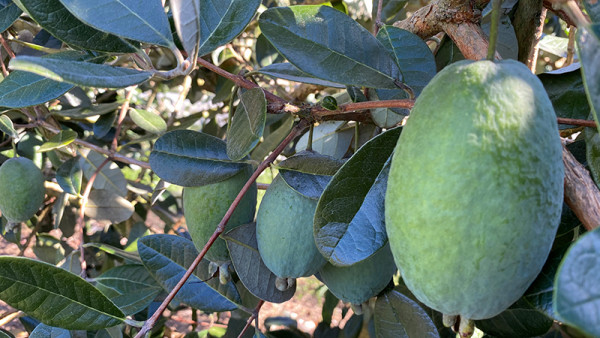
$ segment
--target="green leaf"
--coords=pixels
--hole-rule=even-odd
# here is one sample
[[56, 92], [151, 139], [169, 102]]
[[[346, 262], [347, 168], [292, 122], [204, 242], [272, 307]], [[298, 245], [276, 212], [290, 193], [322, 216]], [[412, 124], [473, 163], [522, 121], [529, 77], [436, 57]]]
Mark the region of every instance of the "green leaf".
[[96, 287], [108, 297], [127, 315], [132, 315], [141, 311], [150, 305], [163, 289], [150, 274], [143, 265], [136, 264], [134, 265], [125, 265], [115, 267], [103, 273], [95, 279], [97, 283]]
[[600, 111], [600, 42], [594, 34], [589, 32], [587, 28], [583, 27], [579, 27], [577, 31], [577, 51], [579, 58], [581, 61], [583, 79], [588, 100], [594, 116], [594, 119], [598, 124], [599, 118], [598, 114]]
[[[105, 165], [96, 176], [93, 187], [97, 189], [102, 189], [111, 191], [121, 196], [126, 196], [127, 192], [127, 182], [123, 174], [118, 165], [111, 161]], [[105, 156], [90, 149], [86, 157], [82, 157], [80, 160], [80, 165], [87, 180], [89, 180], [98, 167], [106, 160]]]
[[9, 64], [10, 68], [16, 70], [21, 70], [34, 73], [60, 82], [65, 82], [82, 86], [93, 87], [120, 88], [142, 83], [147, 80], [152, 76], [151, 72], [86, 62], [44, 58], [29, 56], [20, 56], [11, 60]]
[[[374, 124], [381, 128], [391, 128], [399, 124], [410, 113], [410, 109], [394, 108], [378, 108], [370, 110]], [[370, 93], [370, 99], [375, 101], [380, 100], [403, 99], [408, 99], [409, 97], [407, 93], [403, 91], [381, 89]], [[378, 96], [382, 94], [382, 98]]]
[[121, 38], [102, 32], [87, 25], [82, 22], [70, 13], [59, 1], [51, 0], [18, 0], [26, 10], [27, 14], [46, 30], [55, 37], [73, 47], [84, 49], [95, 50], [105, 52], [130, 53], [137, 51], [133, 46]]
[[258, 251], [256, 236], [256, 223], [251, 223], [237, 227], [230, 231], [223, 237], [226, 241], [229, 250], [233, 265], [243, 285], [255, 296], [268, 302], [275, 303], [282, 303], [292, 298], [296, 289], [296, 285], [282, 292], [275, 287], [275, 280], [277, 277], [265, 265]]
[[[498, 32], [496, 50], [503, 59], [518, 59], [518, 43], [515, 31], [512, 25], [511, 19], [507, 13], [503, 11], [500, 16], [498, 24]], [[481, 29], [488, 38], [489, 36], [491, 25], [491, 15], [484, 15], [481, 21]]]
[[[164, 289], [170, 291], [179, 281], [198, 253], [194, 245], [191, 241], [181, 237], [170, 235], [151, 235], [140, 238], [138, 242], [138, 250], [144, 264], [148, 270]], [[174, 299], [206, 312], [219, 312], [237, 309], [236, 303], [240, 302], [239, 294], [232, 282], [223, 285], [209, 275], [208, 270], [209, 261], [203, 259], [192, 275], [180, 290]]]
[[553, 320], [534, 308], [525, 301], [521, 299], [506, 310], [494, 317], [488, 319], [476, 321], [476, 327], [489, 335], [500, 337], [531, 337], [542, 336], [549, 330], [553, 323]]
[[329, 156], [307, 151], [302, 151], [280, 163], [278, 167], [279, 173], [284, 180], [290, 187], [306, 197], [318, 200], [325, 188], [339, 168], [342, 166], [343, 162]]
[[351, 85], [378, 88], [397, 89], [395, 81], [403, 81], [402, 76], [396, 63], [377, 39], [368, 31], [350, 17], [339, 11], [327, 6], [294, 6], [271, 8], [262, 13], [259, 19], [259, 25], [262, 32], [279, 51], [295, 66], [301, 70], [313, 76], [330, 81]]
[[[59, 82], [31, 73], [22, 71], [12, 71], [0, 84], [0, 106], [12, 108], [19, 108], [41, 104], [56, 98], [62, 95], [73, 87], [73, 85]], [[44, 58], [59, 58], [67, 60], [82, 60], [82, 54], [78, 52], [61, 52], [41, 57]]]
[[132, 120], [141, 128], [151, 133], [156, 134], [163, 134], [167, 129], [167, 125], [165, 121], [159, 116], [146, 110], [141, 109], [137, 109], [131, 108], [129, 111], [129, 115]]
[[590, 17], [591, 21], [594, 23], [600, 23], [600, 5], [597, 1], [591, 0], [583, 0], [582, 2], [585, 8], [587, 13]]
[[123, 259], [129, 263], [136, 264], [140, 264], [142, 262], [137, 252], [131, 252], [120, 249], [107, 244], [101, 243], [87, 243], [82, 246], [86, 247], [91, 247], [96, 248], [104, 252], [115, 256]]
[[345, 85], [329, 81], [324, 80], [311, 76], [311, 75], [300, 70], [290, 63], [273, 63], [256, 71], [260, 73], [272, 77], [285, 79], [291, 81], [319, 85], [328, 87], [341, 88], [345, 88]]
[[126, 0], [112, 1], [114, 0], [101, 0], [90, 2], [86, 0], [60, 0], [61, 3], [76, 17], [87, 24], [99, 30], [125, 38], [162, 46], [174, 49], [174, 45], [168, 21], [160, 0], [148, 0], [144, 1]]
[[[251, 155], [251, 158], [256, 161], [263, 161], [266, 156], [279, 145], [282, 140], [288, 135], [294, 124], [294, 119], [291, 115], [285, 114], [285, 116], [277, 116], [273, 114], [268, 114], [266, 121], [267, 121], [264, 135], [264, 139], [254, 150]], [[270, 124], [279, 126], [273, 129], [268, 127]], [[268, 122], [275, 120], [277, 122], [270, 123]], [[268, 134], [267, 131], [271, 129], [272, 129]]]
[[77, 196], [80, 192], [83, 173], [80, 162], [80, 157], [74, 157], [64, 162], [57, 170], [56, 173], [56, 178], [57, 182], [64, 192]]
[[246, 164], [233, 162], [227, 157], [225, 142], [210, 135], [190, 130], [176, 130], [167, 133], [160, 137], [156, 142], [149, 158], [149, 162], [154, 173], [167, 182], [182, 186], [200, 186], [218, 182], [231, 177], [244, 168]]
[[391, 290], [378, 297], [375, 305], [374, 318], [375, 330], [378, 337], [396, 337], [400, 338], [419, 337], [439, 337], [438, 331], [434, 323], [424, 310], [415, 302], [406, 296], [394, 290]]
[[0, 130], [11, 138], [16, 139], [18, 138], [18, 134], [14, 128], [12, 121], [8, 116], [4, 114], [0, 116]]
[[201, 32], [201, 24], [199, 19], [200, 15], [200, 0], [170, 0], [170, 5], [176, 30], [184, 48], [189, 57], [195, 55], [200, 42]]
[[597, 310], [600, 306], [600, 264], [600, 227], [583, 235], [578, 241], [573, 244], [562, 261], [556, 276], [553, 296], [555, 313], [559, 320], [577, 328], [583, 332], [593, 336], [600, 336], [600, 317]]
[[200, 0], [200, 22], [202, 23], [201, 36], [199, 55], [203, 55], [211, 52], [218, 47], [229, 42], [242, 32], [254, 16], [261, 2], [260, 0], [226, 0], [212, 1]]
[[[327, 121], [320, 124], [314, 128], [313, 133], [312, 150], [318, 153], [340, 159], [345, 155], [349, 148], [354, 135], [354, 128], [349, 128], [345, 122], [341, 121]], [[306, 149], [308, 142], [308, 133], [305, 133], [298, 141], [296, 145], [296, 150], [301, 151]]]
[[281, 63], [286, 59], [282, 56], [262, 33], [256, 39], [254, 47], [254, 57], [257, 63], [261, 67], [265, 67], [275, 63]]
[[134, 211], [134, 206], [126, 199], [110, 190], [98, 189], [94, 189], [90, 192], [88, 202], [85, 209], [85, 215], [91, 218], [99, 221], [104, 220], [114, 223], [120, 223], [130, 218]]
[[[386, 23], [392, 21], [405, 6], [408, 1], [406, 0], [383, 0], [383, 5], [381, 11], [381, 22]], [[375, 20], [377, 16], [378, 5], [378, 1], [374, 1], [372, 6], [371, 17]]]
[[83, 119], [94, 116], [103, 115], [115, 112], [115, 110], [121, 106], [121, 103], [117, 102], [110, 102], [112, 103], [107, 103], [69, 109], [57, 110], [53, 110], [51, 114], [55, 115], [73, 118], [79, 119]]
[[267, 102], [262, 88], [254, 88], [244, 92], [241, 97], [232, 119], [231, 125], [228, 131], [228, 137], [226, 147], [227, 154], [229, 158], [235, 161], [243, 159], [258, 143], [263, 134], [266, 119], [267, 107]]
[[117, 114], [113, 113], [111, 114], [105, 114], [100, 116], [96, 121], [93, 126], [94, 137], [99, 139], [105, 137], [111, 130], [117, 118]]
[[65, 329], [49, 326], [42, 323], [36, 326], [35, 328], [31, 333], [29, 337], [32, 338], [72, 338], [70, 331]]
[[361, 147], [340, 169], [333, 178], [321, 196], [315, 212], [314, 223], [314, 234], [317, 247], [326, 259], [333, 264], [339, 266], [348, 266], [368, 258], [387, 243], [384, 214], [384, 201], [389, 169], [389, 159], [395, 147], [402, 128], [394, 128], [374, 138]]
[[22, 11], [16, 4], [9, 0], [0, 1], [0, 32], [3, 32], [11, 26], [21, 14]]
[[[589, 116], [590, 107], [585, 93], [585, 89], [581, 73], [578, 67], [570, 71], [551, 72], [542, 74], [538, 76], [545, 88], [554, 108], [556, 115], [563, 118], [585, 119]], [[571, 126], [561, 124], [558, 128], [562, 129], [567, 128]]]
[[600, 135], [596, 128], [585, 128], [584, 133], [585, 137], [586, 153], [586, 158], [589, 169], [597, 185], [600, 180]]
[[546, 34], [538, 43], [539, 49], [557, 56], [562, 57], [567, 57], [568, 49], [568, 38], [560, 37], [552, 35]]
[[48, 325], [73, 330], [95, 330], [113, 326], [119, 324], [125, 319], [123, 313], [108, 299], [98, 290], [80, 277], [62, 269], [49, 264], [21, 257], [0, 256], [0, 298], [11, 306], [22, 311]]
[[37, 258], [45, 262], [53, 265], [57, 264], [65, 258], [65, 250], [60, 240], [48, 234], [38, 233], [36, 236], [36, 242], [32, 249]]
[[76, 131], [70, 130], [62, 130], [57, 134], [51, 137], [46, 143], [42, 144], [38, 150], [40, 152], [45, 152], [63, 147], [71, 143], [76, 139], [77, 135]]

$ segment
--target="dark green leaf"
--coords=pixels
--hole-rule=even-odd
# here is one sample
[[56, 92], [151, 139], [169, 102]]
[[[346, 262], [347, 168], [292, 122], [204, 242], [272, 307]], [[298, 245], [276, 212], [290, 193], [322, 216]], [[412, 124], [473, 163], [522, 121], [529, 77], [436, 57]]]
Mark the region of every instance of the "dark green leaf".
[[[65, 209], [68, 203], [68, 198], [69, 194], [65, 192], [60, 193], [52, 207], [53, 226], [54, 230], [59, 228], [62, 221]], [[64, 231], [62, 235], [65, 235]]]
[[242, 32], [253, 17], [261, 2], [260, 0], [230, 0], [208, 1], [202, 0], [200, 3], [200, 22], [202, 23], [201, 36], [199, 55], [203, 55], [211, 52], [218, 47], [229, 42]]
[[27, 71], [49, 78], [56, 81], [91, 87], [121, 88], [141, 83], [147, 80], [152, 76], [151, 72], [100, 64], [86, 62], [44, 58], [28, 56], [20, 56], [11, 60], [9, 65], [11, 69]]
[[52, 111], [52, 114], [71, 118], [84, 119], [88, 117], [108, 114], [113, 112], [122, 105], [118, 102], [110, 102], [112, 103], [96, 104], [98, 105], [79, 107], [70, 109], [56, 110]]
[[96, 220], [106, 220], [115, 223], [120, 223], [130, 218], [134, 211], [134, 206], [126, 199], [110, 190], [98, 189], [93, 189], [90, 193], [88, 202], [85, 209], [85, 215]]
[[334, 311], [340, 301], [337, 297], [335, 297], [331, 291], [327, 290], [325, 293], [323, 306], [322, 307], [322, 322], [326, 324], [328, 326], [330, 326], [332, 320], [333, 314]]
[[[320, 124], [314, 128], [313, 133], [312, 148], [315, 152], [333, 157], [337, 159], [341, 159], [345, 155], [349, 148], [354, 135], [354, 128], [348, 127], [346, 123], [342, 121], [327, 121]], [[296, 150], [301, 151], [306, 149], [308, 141], [308, 133], [305, 133], [298, 141], [296, 145]]]
[[107, 244], [101, 243], [87, 243], [82, 246], [86, 247], [91, 247], [96, 248], [102, 251], [115, 256], [123, 259], [129, 263], [135, 264], [139, 264], [142, 262], [137, 252], [131, 252], [120, 249]]
[[[385, 0], [382, 2], [381, 17], [381, 22], [386, 23], [394, 19], [397, 15], [404, 7], [408, 1], [406, 0]], [[378, 1], [374, 1], [371, 13], [372, 18], [375, 19], [377, 16], [378, 5]]]
[[324, 80], [311, 76], [311, 75], [300, 70], [290, 63], [274, 63], [257, 70], [259, 73], [276, 78], [280, 78], [292, 81], [312, 84], [324, 86], [329, 87], [340, 88], [344, 88], [345, 86], [341, 84], [329, 81]]
[[585, 128], [585, 134], [586, 154], [586, 158], [589, 169], [597, 185], [600, 181], [600, 135], [597, 128]]
[[420, 337], [429, 337], [434, 338], [440, 336], [435, 325], [425, 311], [414, 301], [395, 290], [391, 290], [377, 298], [374, 314], [374, 319], [375, 329], [378, 337], [395, 337], [399, 338]]
[[4, 114], [0, 116], [0, 130], [4, 133], [10, 137], [14, 139], [18, 138], [18, 135], [15, 129], [11, 119], [6, 115], [5, 116]]
[[236, 109], [232, 119], [231, 125], [228, 131], [228, 135], [226, 147], [228, 157], [235, 161], [243, 159], [258, 143], [263, 134], [266, 119], [267, 107], [267, 102], [262, 88], [254, 88], [244, 92], [241, 96], [239, 104]]
[[14, 2], [6, 0], [8, 1], [0, 1], [0, 32], [3, 32], [11, 26], [21, 14], [23, 12]]
[[56, 178], [57, 182], [63, 190], [63, 191], [73, 195], [79, 195], [81, 187], [82, 178], [83, 172], [81, 168], [80, 161], [80, 157], [75, 157], [66, 161], [57, 169], [56, 174]]
[[113, 114], [105, 114], [100, 116], [96, 121], [93, 126], [94, 137], [98, 138], [102, 138], [107, 135], [110, 131], [117, 118], [117, 114], [111, 113]]
[[[118, 165], [111, 161], [105, 165], [104, 165], [96, 177], [92, 186], [96, 189], [102, 189], [111, 191], [121, 196], [126, 196], [127, 192], [127, 182], [122, 172], [119, 168]], [[89, 180], [93, 174], [106, 159], [107, 158], [103, 155], [94, 151], [90, 150], [86, 157], [82, 157], [80, 160], [80, 165], [86, 178]]]
[[600, 336], [600, 317], [597, 312], [600, 307], [600, 265], [600, 227], [583, 235], [578, 241], [573, 244], [562, 261], [556, 276], [553, 296], [555, 313], [559, 320], [573, 326], [586, 333], [593, 336]]
[[44, 152], [60, 148], [65, 146], [71, 143], [76, 139], [77, 135], [76, 131], [68, 130], [62, 130], [57, 134], [51, 137], [46, 143], [42, 144], [38, 150], [40, 152]]
[[286, 59], [282, 56], [262, 33], [257, 38], [254, 48], [255, 50], [255, 57], [257, 62], [260, 67], [265, 67], [277, 63], [281, 63]]
[[389, 159], [395, 147], [402, 128], [396, 128], [383, 133], [369, 141], [344, 164], [333, 178], [321, 196], [315, 212], [314, 225], [315, 242], [319, 250], [330, 263], [339, 266], [347, 266], [366, 259], [387, 243], [384, 215], [384, 201], [389, 169]]
[[[584, 119], [588, 117], [590, 110], [579, 66], [573, 70], [566, 72], [563, 71], [540, 74], [539, 78], [542, 82], [552, 102], [556, 115], [563, 118]], [[567, 125], [558, 125], [562, 129], [572, 127]]]
[[176, 30], [184, 48], [188, 55], [189, 56], [193, 56], [197, 50], [201, 35], [200, 8], [200, 1], [196, 0], [170, 0], [170, 5]]
[[255, 223], [249, 223], [235, 228], [227, 233], [224, 237], [226, 241], [234, 267], [241, 281], [248, 290], [255, 296], [266, 301], [274, 303], [282, 303], [290, 299], [294, 294], [296, 289], [296, 285], [285, 291], [281, 292], [275, 286], [275, 281], [276, 277], [265, 265], [258, 251], [256, 237], [256, 227]]
[[167, 129], [167, 125], [165, 121], [159, 116], [146, 110], [141, 109], [137, 109], [131, 108], [129, 111], [129, 116], [138, 126], [147, 131], [154, 134], [163, 134]]
[[113, 301], [126, 315], [132, 315], [148, 307], [150, 304], [163, 289], [150, 274], [143, 265], [125, 265], [115, 267], [105, 272], [96, 278], [97, 288]]
[[[51, 0], [18, 0], [24, 7], [28, 14], [46, 30], [55, 37], [74, 47], [107, 52], [129, 53], [137, 51], [135, 48], [124, 40], [112, 35], [104, 33], [85, 24], [70, 13], [59, 1]], [[115, 14], [108, 16], [106, 17], [111, 17]]]
[[152, 169], [159, 177], [168, 182], [182, 186], [200, 186], [218, 182], [226, 179], [234, 175], [247, 164], [232, 162], [227, 156], [225, 142], [210, 135], [190, 130], [176, 130], [165, 134], [157, 140], [151, 153], [149, 160]]
[[525, 300], [519, 300], [509, 308], [498, 315], [490, 319], [476, 321], [476, 327], [489, 335], [501, 337], [534, 337], [543, 335], [549, 330], [553, 323], [553, 320], [531, 306]]
[[[518, 43], [514, 28], [512, 25], [510, 17], [503, 12], [500, 16], [498, 24], [498, 32], [496, 50], [503, 59], [518, 59]], [[486, 36], [489, 36], [491, 24], [491, 15], [486, 15], [481, 22], [481, 27]]]
[[328, 6], [293, 6], [285, 7], [271, 8], [261, 14], [259, 24], [262, 32], [279, 51], [294, 65], [301, 70], [313, 76], [331, 81], [350, 85], [393, 89], [397, 88], [395, 82], [403, 80], [396, 63], [377, 39], [369, 32], [359, 24], [343, 13]]
[[583, 0], [582, 2], [585, 8], [587, 13], [590, 17], [591, 21], [594, 23], [600, 23], [600, 5], [597, 1], [591, 0]]
[[119, 324], [125, 319], [123, 313], [97, 289], [81, 278], [63, 269], [44, 263], [21, 257], [0, 256], [0, 298], [12, 307], [21, 310], [48, 325], [75, 330], [95, 330], [113, 326]]
[[102, 31], [116, 35], [125, 38], [158, 45], [170, 48], [174, 46], [170, 29], [169, 24], [160, 0], [134, 1], [136, 0], [121, 0], [117, 1], [109, 0], [99, 0], [91, 2], [84, 0], [59, 0], [72, 14], [85, 23]]
[[37, 258], [45, 262], [53, 265], [57, 264], [65, 258], [65, 249], [61, 244], [60, 240], [48, 234], [42, 234], [36, 234], [36, 242], [32, 249]]
[[35, 328], [31, 333], [29, 337], [32, 338], [71, 338], [71, 332], [65, 329], [54, 327], [43, 324], [38, 324]]
[[279, 173], [289, 186], [301, 194], [309, 198], [315, 199], [319, 199], [325, 188], [339, 168], [342, 166], [343, 162], [328, 156], [308, 151], [302, 151], [280, 163], [279, 168]]
[[597, 37], [586, 28], [581, 26], [577, 31], [577, 51], [579, 58], [581, 61], [583, 79], [588, 100], [594, 114], [594, 119], [598, 124], [599, 118], [598, 114], [600, 111], [600, 42]]
[[[193, 243], [189, 240], [174, 235], [149, 235], [138, 240], [138, 250], [144, 264], [153, 276], [162, 286], [166, 290], [171, 290], [179, 281], [198, 253]], [[232, 282], [222, 286], [218, 280], [209, 276], [208, 269], [209, 261], [203, 260], [195, 271], [178, 293], [174, 299], [206, 312], [219, 312], [237, 309], [236, 303], [240, 302], [239, 295]]]

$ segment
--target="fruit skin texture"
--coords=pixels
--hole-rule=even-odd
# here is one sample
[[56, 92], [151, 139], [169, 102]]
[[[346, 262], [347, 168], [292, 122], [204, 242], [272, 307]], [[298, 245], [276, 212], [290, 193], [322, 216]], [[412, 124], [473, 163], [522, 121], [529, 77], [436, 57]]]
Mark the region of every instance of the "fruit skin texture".
[[361, 304], [375, 296], [385, 288], [391, 280], [396, 268], [392, 254], [389, 245], [386, 245], [366, 259], [350, 266], [342, 267], [337, 267], [327, 262], [319, 272], [321, 279], [333, 294], [342, 301], [354, 304]]
[[[201, 251], [212, 235], [233, 201], [251, 175], [252, 171], [250, 165], [233, 176], [223, 181], [198, 187], [184, 187], [183, 194], [184, 214], [189, 232], [197, 249]], [[256, 208], [257, 189], [254, 183], [244, 196], [226, 226], [225, 233], [237, 226], [253, 222]], [[221, 238], [218, 238], [207, 252], [205, 258], [216, 263], [223, 263], [230, 260], [225, 241]]]
[[14, 223], [24, 222], [28, 220], [36, 213], [43, 202], [45, 195], [44, 178], [40, 169], [29, 159], [22, 157], [17, 157], [5, 161], [0, 167], [0, 210], [2, 214], [9, 222]]
[[313, 275], [327, 262], [315, 245], [313, 233], [313, 221], [317, 200], [308, 198], [293, 190], [278, 174], [266, 191], [257, 214], [257, 223], [256, 227], [258, 250], [265, 264], [276, 276], [284, 278], [295, 278]]
[[560, 219], [563, 197], [563, 175], [562, 152], [555, 115], [550, 101], [540, 81], [523, 65], [515, 61], [507, 60], [499, 63], [463, 61], [448, 66], [436, 76], [419, 96], [394, 152], [386, 195], [386, 227], [394, 257], [407, 286], [421, 302], [445, 314], [475, 319], [491, 318], [504, 310], [519, 298], [539, 273], [549, 253]]

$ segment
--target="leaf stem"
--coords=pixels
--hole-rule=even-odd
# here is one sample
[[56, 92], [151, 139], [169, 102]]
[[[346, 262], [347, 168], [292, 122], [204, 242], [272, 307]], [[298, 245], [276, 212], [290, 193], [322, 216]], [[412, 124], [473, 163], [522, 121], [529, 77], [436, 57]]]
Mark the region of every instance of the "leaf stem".
[[234, 211], [247, 191], [258, 177], [277, 157], [294, 138], [309, 125], [306, 120], [301, 120], [299, 124], [294, 127], [288, 135], [270, 155], [261, 163], [248, 180], [235, 199], [230, 206], [228, 210], [212, 235], [199, 254], [192, 263], [178, 283], [168, 295], [151, 317], [146, 322], [135, 338], [143, 338], [149, 330], [153, 327], [168, 305], [188, 279], [201, 261], [208, 250], [224, 230], [227, 223], [231, 217]]
[[500, 19], [501, 9], [502, 0], [493, 0], [491, 15], [491, 24], [489, 37], [489, 41], [487, 55], [487, 60], [493, 61], [495, 59], [497, 39], [498, 39], [498, 28]]

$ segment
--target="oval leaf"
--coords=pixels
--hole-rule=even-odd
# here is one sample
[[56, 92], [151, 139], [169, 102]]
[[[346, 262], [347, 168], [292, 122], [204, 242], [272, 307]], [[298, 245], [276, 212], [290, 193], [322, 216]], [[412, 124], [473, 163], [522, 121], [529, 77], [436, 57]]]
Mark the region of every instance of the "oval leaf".
[[11, 306], [22, 311], [48, 325], [73, 330], [95, 330], [113, 326], [119, 324], [125, 319], [123, 313], [107, 298], [97, 289], [80, 277], [62, 269], [49, 264], [21, 257], [0, 256], [0, 298]]
[[126, 199], [118, 195], [111, 191], [102, 189], [95, 189], [90, 192], [88, 202], [85, 209], [85, 215], [91, 218], [99, 221], [104, 220], [114, 223], [120, 223], [130, 218], [134, 211], [134, 206]]
[[137, 50], [124, 40], [116, 36], [104, 33], [85, 24], [70, 13], [59, 1], [49, 0], [19, 0], [29, 15], [46, 30], [55, 37], [71, 46], [86, 49], [107, 52], [132, 53]]
[[[590, 108], [585, 92], [584, 82], [583, 82], [581, 70], [577, 68], [572, 71], [557, 73], [548, 73], [540, 74], [539, 77], [551, 101], [556, 114], [558, 117], [578, 119], [587, 119], [589, 114]], [[571, 126], [561, 124], [558, 128], [563, 129]]]
[[264, 132], [267, 109], [267, 104], [263, 90], [260, 88], [254, 88], [244, 92], [241, 96], [240, 102], [236, 109], [232, 119], [231, 126], [228, 131], [228, 135], [226, 147], [228, 157], [233, 160], [242, 160], [257, 145]]
[[525, 301], [521, 299], [507, 309], [496, 316], [488, 319], [475, 321], [476, 327], [487, 334], [492, 336], [503, 337], [532, 337], [543, 336], [552, 327], [553, 320], [534, 308]]
[[262, 13], [259, 19], [259, 25], [262, 32], [269, 40], [293, 65], [312, 76], [334, 82], [357, 86], [396, 89], [396, 81], [402, 81], [402, 76], [396, 63], [382, 45], [363, 27], [344, 13], [327, 6], [292, 6], [271, 8]]
[[157, 140], [149, 158], [149, 162], [152, 169], [158, 176], [167, 182], [182, 186], [200, 186], [225, 180], [243, 169], [246, 164], [233, 162], [227, 157], [225, 142], [217, 138], [204, 133], [187, 130], [176, 130], [165, 134]]
[[175, 27], [181, 42], [185, 50], [189, 56], [195, 55], [199, 44], [201, 30], [199, 16], [200, 18], [200, 1], [196, 0], [172, 0], [169, 2], [172, 11]]
[[0, 32], [3, 32], [11, 26], [21, 14], [22, 10], [14, 3], [11, 1], [0, 1]]
[[76, 18], [99, 30], [125, 38], [162, 46], [167, 47], [174, 47], [169, 24], [160, 0], [148, 0], [144, 1], [128, 0], [121, 0], [117, 1], [109, 0], [99, 0], [91, 2], [86, 0], [59, 0]]
[[414, 301], [395, 290], [391, 291], [379, 296], [375, 304], [374, 319], [375, 330], [378, 337], [395, 337], [402, 338], [421, 337], [440, 338], [439, 333], [434, 323], [424, 310]]
[[[326, 121], [313, 128], [313, 135], [312, 148], [315, 152], [333, 157], [337, 159], [340, 159], [347, 153], [354, 135], [354, 128], [349, 128], [345, 122], [341, 121]], [[299, 151], [305, 150], [307, 146], [309, 133], [305, 133], [298, 141], [296, 145], [296, 150]]]
[[203, 55], [211, 52], [218, 47], [224, 45], [232, 40], [243, 31], [255, 14], [261, 2], [260, 0], [220, 0], [218, 1], [200, 1], [200, 22], [202, 23], [201, 36], [199, 55]]
[[402, 128], [394, 128], [372, 139], [362, 147], [344, 164], [333, 178], [321, 196], [315, 213], [314, 224], [314, 234], [317, 247], [327, 260], [333, 264], [339, 266], [347, 266], [366, 259], [387, 243], [384, 215], [384, 202], [389, 166], [389, 159], [395, 147]]
[[65, 146], [71, 143], [76, 139], [77, 135], [76, 131], [70, 130], [63, 130], [50, 138], [46, 143], [42, 144], [38, 150], [38, 152], [44, 152], [60, 148]]
[[93, 87], [121, 88], [141, 83], [147, 80], [152, 76], [151, 72], [86, 62], [45, 58], [29, 56], [20, 56], [11, 60], [9, 65], [12, 69], [30, 72], [61, 82], [65, 82], [82, 86]]
[[[577, 51], [582, 67], [582, 74], [587, 95], [587, 97], [593, 112], [595, 121], [598, 123], [599, 119], [598, 113], [600, 112], [600, 41], [593, 32], [590, 32], [586, 27], [580, 27], [577, 31]], [[600, 131], [600, 124], [598, 127]]]
[[312, 84], [325, 86], [328, 87], [341, 88], [345, 88], [345, 85], [329, 81], [324, 80], [314, 77], [307, 73], [300, 70], [290, 63], [275, 63], [262, 68], [257, 71], [262, 74], [276, 78], [280, 78], [292, 81]]
[[[179, 281], [198, 253], [194, 245], [191, 241], [181, 237], [172, 235], [151, 235], [140, 238], [138, 242], [138, 250], [143, 263], [156, 280], [160, 283], [165, 290], [170, 291]], [[206, 312], [219, 312], [237, 309], [236, 303], [240, 302], [239, 294], [232, 282], [222, 286], [219, 281], [208, 274], [208, 261], [203, 259], [196, 270], [180, 290], [174, 299]]]
[[115, 267], [103, 273], [95, 279], [97, 283], [96, 287], [108, 297], [127, 315], [132, 315], [144, 309], [149, 306], [163, 289], [150, 274], [143, 265], [124, 265]]
[[328, 156], [308, 151], [302, 151], [287, 159], [281, 162], [278, 169], [281, 176], [286, 182], [291, 187], [299, 193], [309, 198], [315, 199], [319, 199], [325, 188], [339, 168], [342, 166], [343, 162]]
[[29, 337], [32, 338], [49, 338], [47, 337], [56, 338], [72, 338], [70, 331], [65, 329], [49, 326], [42, 323], [35, 327], [35, 328], [31, 333]]
[[14, 139], [18, 138], [18, 135], [15, 129], [11, 119], [7, 116], [3, 114], [3, 115], [0, 116], [0, 130], [4, 133], [8, 135], [10, 137]]
[[[102, 189], [111, 191], [121, 196], [126, 196], [127, 192], [127, 182], [122, 172], [119, 168], [118, 165], [111, 161], [102, 167], [99, 173], [97, 174], [93, 184], [93, 187], [97, 189]], [[80, 165], [86, 178], [89, 180], [98, 167], [106, 160], [105, 156], [99, 153], [90, 150], [86, 157], [82, 157], [80, 160]]]
[[159, 116], [146, 110], [141, 109], [137, 109], [131, 108], [129, 111], [129, 115], [131, 118], [138, 126], [147, 131], [154, 134], [160, 134], [164, 133], [167, 129], [167, 125], [165, 121]]
[[600, 261], [600, 227], [587, 233], [571, 246], [561, 264], [556, 277], [553, 296], [555, 313], [560, 320], [575, 327], [592, 336], [600, 336], [600, 317], [597, 310], [600, 306]]
[[234, 228], [223, 237], [226, 241], [234, 267], [243, 285], [255, 296], [266, 301], [274, 303], [282, 303], [292, 298], [296, 289], [296, 285], [285, 291], [279, 291], [275, 286], [275, 279], [277, 278], [265, 265], [258, 251], [256, 236], [256, 223], [251, 223]]

